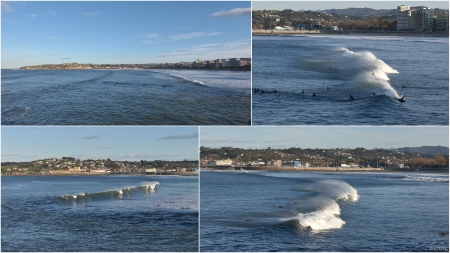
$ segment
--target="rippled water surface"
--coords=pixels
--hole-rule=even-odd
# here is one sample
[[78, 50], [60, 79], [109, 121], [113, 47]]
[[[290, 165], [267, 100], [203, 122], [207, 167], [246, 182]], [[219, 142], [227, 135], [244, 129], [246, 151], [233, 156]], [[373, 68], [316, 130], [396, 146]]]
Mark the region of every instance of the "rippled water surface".
[[319, 173], [297, 172], [215, 172], [201, 171], [201, 226], [200, 233], [201, 251], [339, 251], [386, 251], [426, 251], [444, 249], [449, 250], [449, 187], [448, 174], [394, 173]]
[[2, 176], [1, 219], [1, 251], [45, 251], [49, 252], [66, 251], [86, 251], [90, 252], [105, 251], [198, 251], [198, 182], [197, 177], [160, 176], [156, 177], [144, 176], [97, 176], [85, 177], [81, 176], [65, 177], [8, 177]]
[[[252, 87], [265, 91], [253, 93], [253, 124], [258, 125], [448, 125], [449, 119], [449, 42], [448, 38], [379, 36], [324, 36], [253, 36], [252, 51], [253, 59]], [[398, 100], [404, 96], [407, 101], [403, 103]]]
[[251, 100], [250, 85], [251, 73], [247, 71], [189, 70], [161, 70], [157, 71], [147, 70], [39, 70], [31, 71], [2, 69], [2, 125], [247, 125], [251, 117]]

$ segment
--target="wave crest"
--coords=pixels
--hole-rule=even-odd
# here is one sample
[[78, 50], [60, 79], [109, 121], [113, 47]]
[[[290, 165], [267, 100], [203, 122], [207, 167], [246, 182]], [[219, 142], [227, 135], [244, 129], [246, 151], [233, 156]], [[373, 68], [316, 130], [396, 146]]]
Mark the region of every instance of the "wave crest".
[[359, 198], [357, 190], [345, 182], [336, 180], [326, 180], [314, 184], [310, 190], [318, 194], [310, 199], [308, 204], [314, 207], [314, 211], [306, 213], [300, 213], [295, 216], [294, 219], [298, 220], [301, 226], [309, 228], [314, 231], [321, 230], [341, 228], [345, 223], [339, 216], [341, 212], [339, 205], [337, 201], [340, 200], [357, 201]]
[[378, 95], [386, 95], [398, 99], [402, 97], [397, 92], [391, 85], [389, 75], [400, 73], [382, 60], [377, 58], [372, 52], [365, 50], [366, 51], [355, 52], [343, 47], [339, 47], [330, 50], [326, 50], [321, 54], [302, 59], [300, 62], [300, 68], [305, 70], [319, 72], [327, 73], [331, 79], [341, 80], [342, 84], [336, 87], [332, 87], [331, 94], [339, 95], [346, 94], [352, 94], [359, 97], [370, 96], [374, 93]]

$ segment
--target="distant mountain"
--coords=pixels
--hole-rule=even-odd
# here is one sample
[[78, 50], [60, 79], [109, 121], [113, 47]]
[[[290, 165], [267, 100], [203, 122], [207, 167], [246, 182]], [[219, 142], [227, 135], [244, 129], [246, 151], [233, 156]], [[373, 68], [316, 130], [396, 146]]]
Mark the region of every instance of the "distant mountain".
[[444, 146], [422, 146], [420, 147], [406, 147], [394, 149], [392, 150], [396, 150], [400, 152], [412, 152], [424, 154], [439, 154], [448, 155], [449, 153], [449, 148]]
[[345, 15], [372, 15], [370, 16], [379, 15], [396, 15], [397, 10], [395, 9], [378, 9], [380, 10], [369, 8], [349, 8], [345, 9], [330, 9], [324, 10], [322, 11], [329, 14], [334, 13]]

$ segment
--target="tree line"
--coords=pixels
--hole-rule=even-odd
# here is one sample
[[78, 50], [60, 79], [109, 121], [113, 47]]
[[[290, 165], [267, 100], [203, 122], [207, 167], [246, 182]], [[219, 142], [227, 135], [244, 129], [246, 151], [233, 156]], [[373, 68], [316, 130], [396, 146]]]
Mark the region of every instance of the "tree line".
[[269, 147], [265, 149], [247, 149], [228, 147], [216, 148], [202, 147], [200, 149], [200, 160], [217, 160], [230, 159], [237, 162], [241, 162], [262, 161], [266, 163], [273, 160], [292, 161], [298, 160], [303, 163], [308, 163], [314, 166], [334, 167], [343, 164], [353, 164], [369, 165], [378, 164], [378, 166], [383, 167], [393, 164], [403, 164], [412, 168], [448, 168], [449, 164], [449, 158], [448, 154], [444, 154], [434, 153], [426, 154], [415, 152], [402, 152], [395, 150], [380, 149], [372, 150], [362, 148], [346, 149], [348, 148], [330, 149], [305, 149], [292, 147], [287, 149], [273, 149]]

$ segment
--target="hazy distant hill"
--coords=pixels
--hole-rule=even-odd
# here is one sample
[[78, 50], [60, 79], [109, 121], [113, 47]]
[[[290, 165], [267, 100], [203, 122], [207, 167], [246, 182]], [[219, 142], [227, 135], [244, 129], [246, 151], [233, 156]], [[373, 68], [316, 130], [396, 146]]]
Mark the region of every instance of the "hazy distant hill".
[[449, 149], [448, 147], [440, 146], [423, 146], [419, 147], [406, 147], [394, 149], [400, 152], [415, 152], [423, 154], [441, 154], [448, 155], [449, 153]]
[[373, 16], [380, 15], [396, 15], [396, 9], [378, 9], [380, 10], [369, 8], [349, 8], [345, 9], [331, 9], [323, 10], [323, 12], [325, 12], [329, 14], [334, 13], [346, 15], [369, 15]]

